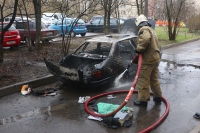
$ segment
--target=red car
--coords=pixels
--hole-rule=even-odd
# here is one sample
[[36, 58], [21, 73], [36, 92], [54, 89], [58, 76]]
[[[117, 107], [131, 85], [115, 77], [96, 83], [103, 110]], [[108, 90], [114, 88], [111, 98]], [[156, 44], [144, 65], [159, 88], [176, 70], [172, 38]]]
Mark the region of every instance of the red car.
[[[12, 24], [11, 26], [8, 30], [8, 31], [5, 32], [4, 37], [3, 43], [3, 47], [11, 47], [20, 45], [21, 41], [21, 36], [20, 38], [19, 32]], [[1, 34], [2, 28], [1, 30], [2, 26], [0, 23], [0, 36]], [[3, 23], [3, 27], [4, 27], [9, 23]]]
[[[36, 25], [35, 21], [16, 21], [14, 24], [17, 30], [18, 30], [21, 37], [21, 38], [22, 41], [26, 41], [28, 34], [28, 26], [30, 30], [30, 38], [33, 45], [36, 39]], [[47, 41], [47, 42], [58, 37], [59, 37], [57, 30], [54, 29], [50, 29], [46, 28], [46, 27], [42, 22], [41, 27], [41, 41]]]

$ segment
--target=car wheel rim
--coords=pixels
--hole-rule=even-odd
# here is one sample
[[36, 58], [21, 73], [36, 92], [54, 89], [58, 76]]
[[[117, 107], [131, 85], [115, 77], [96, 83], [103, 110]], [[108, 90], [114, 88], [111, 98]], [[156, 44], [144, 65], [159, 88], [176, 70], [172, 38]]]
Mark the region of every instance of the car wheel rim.
[[71, 37], [75, 37], [75, 34], [72, 30], [71, 35]]

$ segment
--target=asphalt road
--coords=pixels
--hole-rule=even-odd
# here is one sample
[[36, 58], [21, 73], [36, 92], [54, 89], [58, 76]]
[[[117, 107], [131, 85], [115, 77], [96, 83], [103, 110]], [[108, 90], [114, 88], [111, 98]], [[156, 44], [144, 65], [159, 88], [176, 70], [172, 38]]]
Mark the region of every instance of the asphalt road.
[[[142, 131], [154, 123], [158, 118], [162, 116], [166, 108], [164, 102], [160, 105], [155, 105], [151, 97], [151, 99], [147, 107], [138, 107], [133, 105], [133, 100], [137, 98], [137, 94], [134, 93], [126, 106], [131, 107], [134, 109], [132, 124], [130, 128], [121, 127], [117, 129], [112, 129], [105, 126], [100, 121], [90, 120], [87, 118], [88, 114], [85, 111], [83, 104], [78, 103], [79, 97], [82, 96], [94, 96], [102, 93], [120, 90], [129, 90], [131, 86], [131, 83], [122, 83], [114, 84], [110, 87], [105, 87], [101, 89], [97, 90], [95, 88], [86, 90], [69, 86], [62, 86], [60, 82], [56, 82], [51, 84], [39, 87], [34, 89], [43, 89], [51, 87], [54, 88], [59, 89], [58, 94], [54, 96], [46, 96], [40, 97], [31, 95], [23, 96], [20, 92], [8, 95], [0, 98], [0, 132], [5, 133], [11, 133], [15, 132], [24, 133], [28, 132], [33, 133], [37, 132], [42, 133], [48, 132], [49, 133], [78, 133], [82, 132], [93, 133], [134, 133]], [[156, 128], [151, 131], [151, 133], [188, 133], [194, 129], [199, 123], [198, 119], [193, 118], [193, 116], [196, 112], [200, 112], [199, 104], [200, 100], [200, 93], [199, 89], [200, 83], [200, 67], [198, 54], [200, 50], [200, 41], [196, 41], [163, 50], [162, 60], [159, 67], [159, 77], [163, 94], [163, 97], [167, 99], [170, 105], [170, 109], [169, 114], [165, 120]], [[116, 94], [117, 98], [112, 99], [108, 99], [105, 97], [99, 99], [94, 103], [102, 102], [106, 102], [118, 104], [122, 103], [127, 94]]]

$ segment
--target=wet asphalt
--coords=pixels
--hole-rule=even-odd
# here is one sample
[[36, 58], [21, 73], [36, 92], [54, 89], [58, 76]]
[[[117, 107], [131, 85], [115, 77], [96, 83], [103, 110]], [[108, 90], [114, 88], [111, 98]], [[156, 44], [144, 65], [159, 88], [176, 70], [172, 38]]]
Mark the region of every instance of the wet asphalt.
[[[136, 133], [144, 130], [154, 123], [162, 116], [166, 109], [165, 104], [157, 105], [152, 101], [152, 96], [147, 107], [140, 107], [133, 105], [133, 100], [137, 99], [137, 93], [133, 94], [126, 106], [134, 109], [131, 127], [120, 127], [116, 129], [108, 128], [101, 122], [88, 119], [88, 113], [85, 112], [84, 104], [78, 103], [79, 97], [90, 96], [92, 97], [107, 92], [125, 90], [129, 90], [131, 86], [132, 82], [114, 84], [111, 86], [106, 86], [99, 89], [93, 88], [89, 89], [85, 89], [64, 85], [60, 82], [56, 82], [51, 84], [46, 85], [35, 88], [36, 89], [42, 89], [51, 88], [58, 89], [58, 94], [54, 96], [38, 96], [28, 95], [24, 96], [19, 92], [4, 96], [0, 98], [0, 132], [3, 133], [37, 133], [78, 133], [82, 132], [89, 133]], [[200, 85], [200, 58], [199, 54], [200, 50], [200, 41], [190, 42], [186, 44], [180, 45], [163, 50], [162, 60], [159, 66], [159, 77], [162, 90], [163, 96], [170, 104], [170, 108], [169, 113], [165, 120], [157, 127], [150, 132], [153, 133], [188, 133], [194, 129], [195, 127], [199, 125], [199, 119], [193, 118], [193, 116], [196, 112], [200, 112], [200, 99], [199, 95], [200, 93], [199, 89]], [[125, 92], [121, 94], [113, 94], [117, 97], [109, 100], [106, 96], [96, 99], [94, 106], [99, 102], [106, 102], [116, 104], [121, 104], [124, 100], [127, 94]]]

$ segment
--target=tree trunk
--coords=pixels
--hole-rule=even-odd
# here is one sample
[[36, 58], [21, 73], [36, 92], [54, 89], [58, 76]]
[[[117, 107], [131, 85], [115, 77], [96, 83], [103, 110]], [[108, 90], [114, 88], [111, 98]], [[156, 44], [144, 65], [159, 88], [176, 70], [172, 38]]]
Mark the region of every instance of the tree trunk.
[[148, 0], [145, 0], [145, 10], [144, 14], [148, 19]]
[[104, 0], [104, 33], [107, 34], [107, 29], [106, 20], [108, 15], [107, 8], [108, 4], [108, 0]]
[[3, 45], [1, 40], [1, 36], [0, 38], [0, 64], [3, 63], [3, 46], [1, 45]]
[[[182, 11], [183, 5], [184, 7], [185, 0], [175, 1], [169, 0], [165, 0], [166, 14], [166, 16], [168, 20], [168, 32], [169, 40], [176, 40], [176, 37], [178, 33], [178, 29], [177, 31], [179, 25], [179, 21], [180, 15]], [[181, 3], [178, 3], [179, 2]]]
[[[18, 0], [15, 0], [15, 3], [14, 4], [12, 17], [10, 21], [4, 29], [2, 26], [2, 30], [0, 40], [0, 63], [3, 63], [3, 55], [4, 57], [3, 52], [3, 46], [4, 34], [10, 27], [13, 23], [16, 15], [18, 3]], [[5, 1], [3, 1], [2, 6], [0, 3], [1, 18], [2, 20], [3, 18], [3, 10], [5, 9], [3, 9], [5, 5]], [[3, 21], [4, 20], [0, 21], [3, 22]]]
[[36, 43], [35, 41], [36, 45], [36, 48], [38, 52], [40, 51], [41, 47], [40, 43], [41, 31], [41, 0], [33, 0], [34, 7], [35, 11], [36, 25]]

